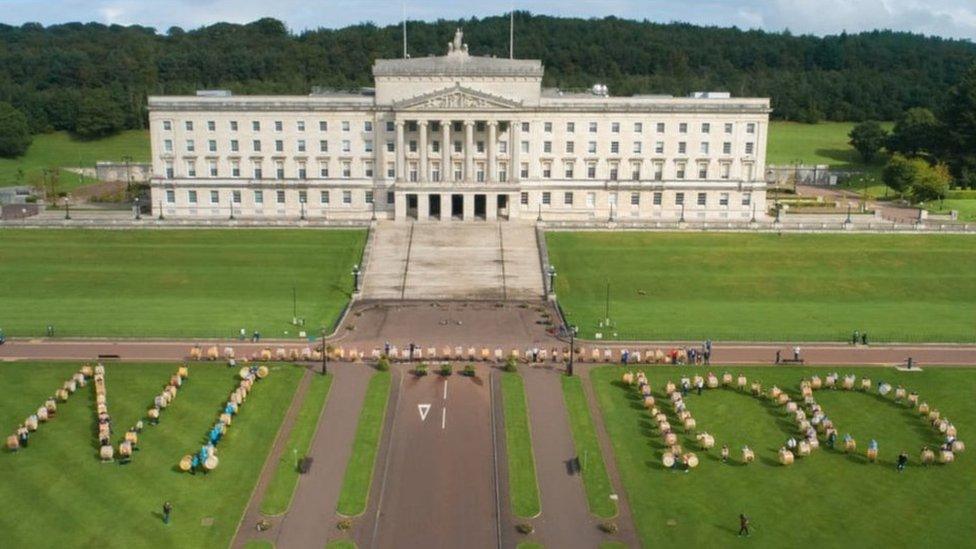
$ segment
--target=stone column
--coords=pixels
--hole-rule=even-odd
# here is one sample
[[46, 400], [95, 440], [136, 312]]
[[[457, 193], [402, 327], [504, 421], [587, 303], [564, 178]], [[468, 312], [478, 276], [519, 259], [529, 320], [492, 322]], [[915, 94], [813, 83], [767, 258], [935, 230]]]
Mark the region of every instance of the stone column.
[[488, 167], [486, 177], [487, 181], [493, 182], [497, 180], [496, 173], [496, 150], [497, 128], [497, 121], [493, 120], [488, 121], [488, 132], [487, 149]]
[[511, 181], [515, 182], [520, 181], [520, 152], [521, 130], [521, 123], [516, 120], [511, 120], [510, 125], [511, 152], [510, 155], [511, 160], [509, 169], [511, 176]]
[[404, 121], [400, 120], [396, 120], [396, 152], [397, 156], [396, 165], [396, 176], [397, 181], [402, 182], [406, 180], [406, 156], [405, 154]]
[[417, 196], [417, 221], [429, 221], [429, 200], [428, 193], [418, 193]]
[[427, 138], [428, 120], [421, 120], [419, 123], [419, 170], [420, 172], [419, 181], [424, 182], [429, 181], [428, 168], [428, 147]]
[[487, 193], [486, 196], [486, 221], [494, 221], [498, 219], [497, 212], [497, 194], [493, 193]]
[[442, 156], [441, 179], [442, 182], [450, 181], [453, 176], [453, 164], [451, 158], [452, 145], [451, 140], [451, 121], [441, 121], [442, 140], [441, 149]]
[[474, 121], [468, 120], [464, 121], [465, 131], [465, 181], [474, 181], [474, 168], [473, 155], [474, 141], [473, 137]]

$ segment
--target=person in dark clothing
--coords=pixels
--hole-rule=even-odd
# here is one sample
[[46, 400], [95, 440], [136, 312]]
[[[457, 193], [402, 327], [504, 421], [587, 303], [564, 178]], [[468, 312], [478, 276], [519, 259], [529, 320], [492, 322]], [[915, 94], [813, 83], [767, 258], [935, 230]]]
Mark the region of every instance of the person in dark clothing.
[[750, 536], [749, 529], [749, 521], [748, 517], [743, 514], [740, 514], [740, 528], [738, 534], [740, 536], [744, 535], [748, 537]]
[[780, 364], [781, 360], [781, 351], [777, 349], [775, 359], [775, 364]]
[[908, 455], [904, 450], [898, 455], [897, 466], [897, 470], [900, 472], [904, 470], [907, 464], [908, 460]]
[[868, 345], [868, 336], [867, 332], [864, 332], [861, 337], [862, 339], [862, 344], [864, 345]]
[[163, 505], [163, 522], [168, 525], [170, 521], [170, 517], [173, 507], [169, 501], [165, 501]]

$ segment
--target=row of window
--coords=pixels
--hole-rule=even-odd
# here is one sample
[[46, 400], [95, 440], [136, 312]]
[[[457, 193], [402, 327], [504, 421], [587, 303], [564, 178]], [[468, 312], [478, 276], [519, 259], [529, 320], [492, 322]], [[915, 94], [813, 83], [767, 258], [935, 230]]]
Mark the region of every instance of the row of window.
[[[252, 197], [255, 204], [265, 204], [265, 190], [252, 190]], [[272, 195], [275, 203], [280, 204], [286, 204], [286, 190], [275, 190]], [[352, 205], [352, 190], [342, 190], [340, 205]], [[188, 204], [199, 204], [198, 190], [187, 190], [186, 195]], [[319, 192], [319, 203], [325, 205], [331, 204], [331, 191], [323, 190]], [[209, 193], [209, 204], [217, 205], [221, 203], [220, 191], [212, 189]], [[242, 190], [233, 190], [230, 194], [231, 204], [242, 204]], [[176, 204], [176, 191], [168, 188], [165, 192], [166, 204]], [[372, 204], [374, 200], [374, 191], [366, 190], [363, 197], [366, 204]], [[308, 192], [302, 189], [298, 194], [299, 203], [308, 203]], [[393, 203], [393, 193], [389, 192], [387, 197], [388, 203]]]
[[[705, 180], [715, 176], [713, 163], [706, 160], [693, 163], [698, 179]], [[688, 162], [675, 160], [673, 178], [684, 181], [688, 175]], [[421, 175], [417, 161], [407, 164], [406, 179], [412, 182], [420, 181]], [[199, 178], [196, 159], [186, 159], [183, 175], [188, 178]], [[487, 164], [477, 161], [474, 165], [475, 172], [470, 179], [480, 182], [486, 181]], [[723, 161], [718, 163], [718, 179], [731, 179], [733, 162]], [[211, 159], [206, 161], [206, 171], [204, 177], [221, 177], [218, 161]], [[353, 178], [352, 161], [344, 160], [339, 163], [339, 176], [344, 179]], [[621, 180], [620, 164], [612, 161], [608, 166], [606, 179], [613, 181]], [[576, 161], [563, 161], [563, 174], [565, 179], [576, 179]], [[251, 161], [251, 179], [265, 179], [265, 173], [261, 161]], [[641, 162], [631, 162], [630, 167], [630, 180], [638, 181], [644, 178]], [[287, 177], [284, 161], [279, 160], [274, 163], [273, 179], [283, 179]], [[292, 177], [303, 180], [308, 178], [307, 162], [299, 161]], [[452, 162], [453, 181], [464, 181], [464, 163]], [[664, 162], [658, 161], [653, 163], [652, 180], [664, 180]], [[429, 180], [439, 182], [442, 177], [440, 162], [431, 162]], [[586, 163], [585, 179], [598, 179], [598, 164], [592, 161]], [[498, 163], [496, 174], [497, 181], [504, 182], [508, 180], [508, 163]], [[229, 177], [236, 178], [242, 177], [240, 160], [230, 160]], [[329, 162], [325, 160], [318, 163], [318, 178], [331, 178]], [[371, 159], [362, 162], [362, 177], [374, 178], [374, 168]], [[553, 166], [551, 162], [542, 162], [541, 179], [553, 179]], [[743, 180], [752, 180], [754, 173], [754, 164], [746, 161], [743, 165]], [[165, 177], [172, 180], [176, 176], [173, 162], [167, 160], [164, 165]], [[529, 163], [521, 163], [519, 176], [523, 179], [530, 179]], [[396, 177], [395, 163], [389, 162], [386, 167], [386, 177], [391, 179]]]
[[[718, 206], [730, 206], [730, 193], [723, 192], [718, 194]], [[575, 192], [563, 192], [563, 206], [570, 206], [574, 204]], [[697, 192], [697, 206], [708, 206], [708, 192]], [[677, 192], [674, 196], [674, 206], [681, 206], [685, 205], [685, 192]], [[552, 192], [546, 191], [542, 193], [541, 202], [544, 206], [552, 206]], [[633, 191], [630, 195], [630, 205], [639, 206], [641, 202], [641, 193]], [[652, 205], [661, 206], [663, 201], [663, 192], [653, 192], [652, 197]], [[586, 207], [595, 207], [595, 193], [586, 193]], [[741, 195], [741, 205], [746, 206], [751, 205], [751, 193], [746, 192]], [[520, 196], [520, 205], [529, 206], [529, 192], [522, 192]], [[617, 195], [609, 194], [608, 200], [611, 207], [617, 207]]]
[[[701, 122], [698, 128], [701, 134], [712, 134], [712, 122]], [[721, 124], [725, 134], [734, 134], [735, 123], [726, 122]], [[599, 123], [591, 120], [587, 125], [589, 133], [599, 133]], [[643, 122], [633, 122], [632, 131], [636, 133], [643, 133], [645, 125]], [[690, 126], [688, 122], [678, 122], [678, 133], [687, 134]], [[666, 133], [667, 126], [665, 122], [658, 122], [654, 124], [656, 133]], [[611, 133], [621, 133], [621, 122], [609, 122]], [[295, 123], [296, 132], [306, 132], [306, 122], [298, 119]], [[416, 121], [411, 121], [406, 124], [405, 130], [415, 132], [419, 130], [419, 126]], [[340, 121], [340, 127], [343, 132], [350, 132], [353, 124], [349, 121]], [[275, 132], [284, 132], [284, 121], [273, 121], [273, 128]], [[173, 120], [162, 120], [163, 131], [173, 131]], [[217, 123], [213, 119], [205, 122], [207, 131], [217, 131]], [[261, 121], [254, 119], [251, 123], [251, 130], [258, 133], [262, 128]], [[576, 133], [576, 122], [565, 122], [565, 130], [569, 133]], [[228, 129], [233, 132], [239, 131], [239, 122], [231, 119], [228, 123]], [[755, 134], [757, 127], [756, 123], [746, 123], [746, 134]], [[328, 132], [329, 122], [323, 120], [318, 122], [319, 132]], [[373, 121], [363, 121], [363, 132], [373, 132]], [[185, 131], [194, 131], [194, 121], [187, 120], [183, 122]], [[553, 122], [542, 122], [544, 132], [553, 133]], [[485, 122], [479, 120], [475, 125], [476, 131], [484, 131], [486, 126]], [[386, 131], [391, 132], [395, 130], [395, 121], [386, 121]], [[459, 132], [463, 130], [463, 123], [455, 121], [452, 125], [454, 131]], [[531, 130], [531, 122], [521, 122], [521, 130], [527, 132]], [[440, 130], [440, 122], [431, 122], [433, 131]], [[502, 128], [507, 127], [507, 123], [502, 122]]]

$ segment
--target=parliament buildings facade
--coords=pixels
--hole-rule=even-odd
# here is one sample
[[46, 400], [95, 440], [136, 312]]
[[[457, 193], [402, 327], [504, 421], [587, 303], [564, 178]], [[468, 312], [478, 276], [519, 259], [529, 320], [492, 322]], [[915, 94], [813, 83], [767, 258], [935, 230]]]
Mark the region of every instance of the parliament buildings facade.
[[315, 219], [358, 221], [377, 219], [432, 221], [528, 220], [565, 221], [748, 221], [765, 217], [765, 158], [770, 102], [764, 98], [733, 98], [724, 93], [697, 93], [683, 99], [667, 96], [612, 97], [601, 84], [583, 93], [542, 88], [542, 61], [470, 56], [459, 31], [443, 56], [375, 61], [373, 68], [375, 87], [352, 93], [314, 93], [307, 96], [235, 96], [225, 92], [200, 92], [194, 96], [153, 96], [149, 100], [153, 171], [151, 194], [153, 213], [173, 218], [226, 218], [284, 220]]

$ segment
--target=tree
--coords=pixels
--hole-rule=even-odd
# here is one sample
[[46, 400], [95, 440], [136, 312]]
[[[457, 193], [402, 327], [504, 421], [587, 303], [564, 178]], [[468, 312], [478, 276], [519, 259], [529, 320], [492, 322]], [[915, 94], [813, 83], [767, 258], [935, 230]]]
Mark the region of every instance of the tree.
[[945, 123], [945, 149], [943, 159], [948, 162], [953, 174], [963, 185], [976, 188], [976, 64], [975, 62], [959, 84], [952, 89], [942, 118]]
[[111, 97], [107, 90], [101, 89], [86, 90], [79, 106], [75, 127], [75, 133], [84, 138], [100, 138], [116, 133], [124, 127], [125, 115], [120, 104]]
[[923, 153], [933, 153], [940, 150], [941, 134], [941, 124], [931, 110], [921, 107], [916, 107], [907, 110], [897, 122], [887, 140], [886, 147], [890, 152], [898, 152], [911, 156], [916, 156]]
[[867, 121], [859, 124], [854, 127], [849, 134], [850, 139], [850, 143], [859, 153], [865, 161], [869, 163], [873, 161], [880, 152], [885, 143], [887, 132], [875, 121]]
[[919, 170], [919, 163], [925, 164], [924, 161], [916, 159], [909, 159], [900, 154], [894, 154], [883, 169], [882, 174], [882, 179], [886, 185], [901, 195], [905, 195], [910, 190]]
[[912, 193], [916, 202], [922, 202], [944, 198], [949, 190], [950, 182], [952, 178], [948, 167], [944, 164], [938, 164], [934, 166], [930, 166], [926, 165], [916, 176], [915, 180], [912, 185]]
[[32, 137], [27, 117], [21, 112], [8, 103], [0, 102], [0, 157], [14, 158], [23, 155], [27, 150], [32, 142]]

